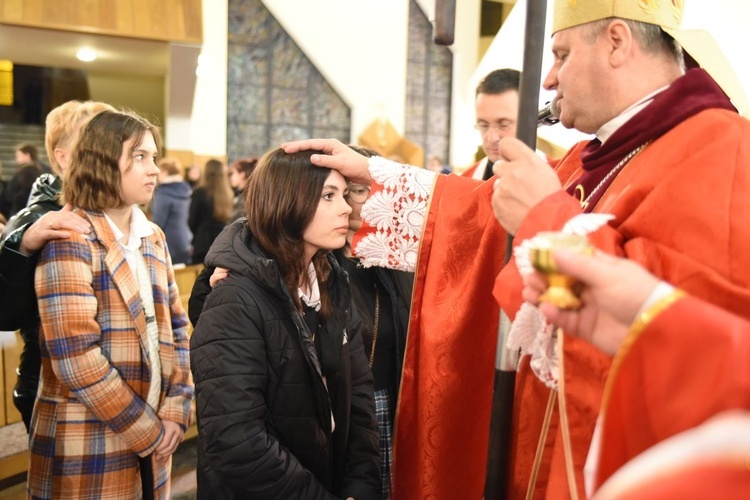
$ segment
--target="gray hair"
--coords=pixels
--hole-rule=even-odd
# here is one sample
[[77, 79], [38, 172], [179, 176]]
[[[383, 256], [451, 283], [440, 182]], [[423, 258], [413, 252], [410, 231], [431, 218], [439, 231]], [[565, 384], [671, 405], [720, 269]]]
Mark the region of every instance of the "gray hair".
[[584, 40], [588, 43], [594, 43], [599, 36], [609, 25], [613, 21], [618, 19], [627, 24], [633, 34], [633, 36], [643, 51], [653, 55], [663, 54], [674, 60], [683, 70], [685, 65], [683, 50], [680, 44], [659, 26], [654, 24], [619, 18], [611, 17], [592, 22], [584, 25], [582, 35]]

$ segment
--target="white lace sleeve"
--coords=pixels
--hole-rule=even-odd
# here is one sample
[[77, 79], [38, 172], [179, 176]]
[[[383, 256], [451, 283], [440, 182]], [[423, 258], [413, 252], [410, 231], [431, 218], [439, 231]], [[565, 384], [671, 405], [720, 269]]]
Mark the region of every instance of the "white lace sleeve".
[[357, 244], [355, 251], [365, 267], [377, 266], [406, 271], [415, 271], [421, 234], [433, 182], [436, 174], [430, 171], [409, 165], [404, 165], [379, 157], [372, 157], [368, 161], [370, 175], [376, 183], [384, 188], [370, 197], [363, 206], [361, 213], [363, 220], [374, 229]]

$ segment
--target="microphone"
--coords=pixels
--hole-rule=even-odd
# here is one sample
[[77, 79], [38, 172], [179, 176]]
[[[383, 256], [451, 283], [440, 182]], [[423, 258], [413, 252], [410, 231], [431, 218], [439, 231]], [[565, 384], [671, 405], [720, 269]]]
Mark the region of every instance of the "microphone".
[[549, 102], [542, 108], [538, 111], [538, 115], [537, 126], [539, 127], [547, 125], [553, 125], [559, 122], [559, 116], [560, 112], [557, 106], [557, 99], [556, 97], [550, 102]]

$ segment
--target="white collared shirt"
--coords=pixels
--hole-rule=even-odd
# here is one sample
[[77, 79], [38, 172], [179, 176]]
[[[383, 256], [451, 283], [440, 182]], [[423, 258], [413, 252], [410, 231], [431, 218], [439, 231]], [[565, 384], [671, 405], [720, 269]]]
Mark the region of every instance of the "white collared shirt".
[[[313, 308], [317, 311], [319, 311], [321, 306], [321, 301], [319, 285], [316, 272], [312, 261], [309, 265], [307, 270], [310, 281], [310, 291], [309, 296], [300, 288], [298, 288], [298, 295], [302, 302], [304, 302], [309, 307]], [[332, 433], [335, 429], [335, 420], [331, 409], [331, 427]], [[328, 390], [327, 383], [327, 377], [322, 376], [324, 385]], [[344, 342], [346, 344], [346, 337]]]
[[146, 319], [146, 329], [148, 346], [148, 355], [150, 366], [150, 384], [146, 402], [156, 411], [158, 410], [161, 390], [161, 362], [159, 354], [159, 333], [155, 313], [152, 285], [146, 263], [140, 250], [142, 238], [152, 235], [154, 231], [146, 216], [137, 205], [133, 205], [130, 226], [130, 232], [127, 242], [124, 242], [124, 234], [106, 213], [104, 215], [114, 235], [117, 242], [121, 247], [132, 274], [135, 278], [138, 286]]
[[307, 270], [310, 283], [310, 292], [308, 296], [301, 288], [298, 288], [298, 295], [302, 302], [304, 302], [307, 306], [319, 311], [321, 306], [319, 285], [316, 272], [312, 261], [309, 265]]
[[104, 215], [114, 235], [115, 239], [122, 247], [129, 266], [134, 275], [136, 275], [136, 257], [135, 253], [138, 252], [141, 245], [141, 239], [149, 236], [153, 234], [153, 229], [146, 216], [137, 205], [133, 205], [130, 226], [130, 234], [127, 242], [123, 242], [124, 234], [116, 225], [112, 219], [104, 212]]

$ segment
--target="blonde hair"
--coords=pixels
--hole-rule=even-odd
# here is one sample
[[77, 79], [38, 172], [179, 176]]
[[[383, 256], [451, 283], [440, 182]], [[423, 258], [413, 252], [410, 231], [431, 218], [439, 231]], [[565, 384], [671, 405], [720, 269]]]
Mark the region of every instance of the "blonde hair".
[[89, 101], [84, 102], [73, 100], [58, 106], [48, 113], [45, 124], [45, 146], [50, 165], [53, 170], [57, 175], [61, 175], [61, 168], [54, 154], [55, 148], [64, 148], [72, 153], [80, 131], [85, 123], [93, 116], [103, 111], [115, 111], [114, 107], [103, 102]]

